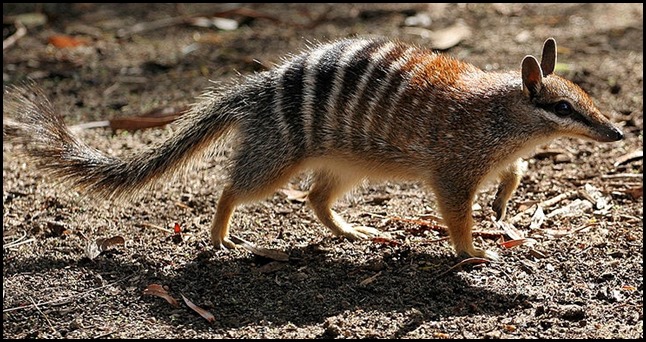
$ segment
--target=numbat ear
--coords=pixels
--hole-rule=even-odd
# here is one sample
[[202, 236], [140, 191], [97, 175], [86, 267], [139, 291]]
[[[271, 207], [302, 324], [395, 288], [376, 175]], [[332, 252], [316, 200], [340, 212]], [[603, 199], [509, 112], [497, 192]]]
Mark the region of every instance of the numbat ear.
[[529, 96], [533, 97], [539, 93], [543, 85], [542, 82], [543, 75], [542, 72], [541, 67], [535, 57], [528, 55], [523, 59], [521, 67], [522, 68], [522, 72], [523, 92]]
[[557, 60], [557, 55], [556, 42], [554, 38], [548, 38], [544, 43], [541, 60], [541, 67], [543, 72], [543, 76], [546, 77], [554, 71]]

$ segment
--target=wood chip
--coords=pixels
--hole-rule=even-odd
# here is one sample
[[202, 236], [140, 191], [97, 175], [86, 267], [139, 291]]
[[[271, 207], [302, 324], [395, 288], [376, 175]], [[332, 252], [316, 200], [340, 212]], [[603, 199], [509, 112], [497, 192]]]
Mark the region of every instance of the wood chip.
[[589, 201], [594, 204], [594, 208], [599, 210], [606, 208], [609, 204], [609, 199], [605, 197], [602, 193], [598, 188], [591, 184], [585, 184], [583, 189], [578, 192], [579, 196]]

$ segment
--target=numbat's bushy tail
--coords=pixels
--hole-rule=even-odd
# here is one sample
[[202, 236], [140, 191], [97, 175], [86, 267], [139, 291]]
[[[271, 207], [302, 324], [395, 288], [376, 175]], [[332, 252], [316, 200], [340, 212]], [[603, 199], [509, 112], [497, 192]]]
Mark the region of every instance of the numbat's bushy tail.
[[110, 198], [127, 198], [163, 175], [175, 172], [197, 158], [200, 152], [230, 130], [236, 131], [238, 145], [231, 166], [229, 181], [224, 187], [211, 228], [212, 243], [217, 247], [235, 247], [228, 237], [229, 222], [236, 206], [268, 195], [297, 172], [307, 169], [314, 170], [314, 182], [307, 198], [319, 220], [336, 235], [359, 239], [379, 234], [375, 228], [353, 227], [330, 209], [335, 200], [363, 179], [411, 178], [424, 181], [433, 190], [456, 252], [462, 255], [496, 257], [473, 246], [471, 207], [476, 192], [485, 180], [496, 176], [501, 181], [492, 207], [500, 219], [505, 217], [507, 203], [520, 180], [519, 156], [535, 146], [562, 135], [583, 137], [599, 141], [616, 141], [624, 136], [597, 109], [588, 95], [577, 86], [553, 73], [556, 62], [556, 42], [550, 38], [544, 44], [541, 62], [529, 55], [522, 60], [520, 71], [486, 73], [472, 65], [410, 45], [379, 39], [346, 39], [316, 46], [286, 61], [273, 70], [249, 76], [218, 91], [206, 95], [177, 123], [178, 128], [170, 139], [156, 146], [123, 159], [108, 156], [79, 141], [65, 126], [41, 92], [33, 86], [10, 88], [5, 94], [5, 109], [16, 121], [3, 127], [4, 135], [21, 139], [29, 154], [54, 176], [70, 182], [85, 191]]
[[167, 173], [173, 173], [191, 163], [193, 156], [201, 151], [228, 131], [235, 122], [236, 108], [214, 94], [207, 96], [178, 121], [178, 130], [170, 139], [149, 149], [122, 159], [110, 156], [84, 143], [69, 130], [39, 87], [33, 84], [10, 87], [5, 91], [4, 105], [5, 111], [14, 114], [3, 127], [3, 136], [17, 139], [25, 145], [25, 152], [37, 162], [39, 168], [50, 174], [59, 181], [66, 182], [87, 193], [109, 199], [127, 199], [151, 185], [157, 179]]

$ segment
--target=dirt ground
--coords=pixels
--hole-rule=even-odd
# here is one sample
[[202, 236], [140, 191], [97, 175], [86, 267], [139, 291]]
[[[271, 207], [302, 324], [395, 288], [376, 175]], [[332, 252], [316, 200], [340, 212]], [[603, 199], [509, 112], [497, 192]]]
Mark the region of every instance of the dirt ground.
[[[268, 69], [288, 52], [298, 52], [312, 42], [356, 35], [379, 35], [433, 47], [487, 70], [517, 69], [525, 54], [539, 55], [543, 40], [554, 36], [559, 44], [557, 73], [577, 83], [594, 97], [600, 109], [624, 130], [625, 140], [606, 144], [563, 138], [540, 147], [527, 158], [527, 171], [510, 204], [508, 216], [518, 232], [530, 240], [510, 249], [500, 243], [500, 228], [492, 220], [493, 185], [483, 188], [476, 201], [477, 244], [500, 254], [499, 262], [461, 264], [432, 216], [438, 215], [433, 195], [415, 181], [364, 185], [336, 205], [337, 211], [352, 223], [377, 227], [391, 238], [352, 242], [330, 236], [296, 192], [279, 191], [266, 200], [239, 208], [233, 220], [232, 233], [256, 245], [288, 254], [287, 262], [246, 250], [216, 251], [209, 244], [208, 229], [225, 176], [223, 165], [232, 147], [193, 170], [189, 177], [160, 185], [129, 204], [95, 201], [53, 181], [18, 154], [19, 146], [3, 140], [3, 338], [519, 338], [643, 338], [643, 31], [643, 4], [587, 4], [553, 5], [505, 4], [396, 5], [304, 4], [121, 5], [93, 4], [38, 6], [3, 4], [3, 39], [16, 34], [16, 14], [26, 26], [26, 33], [3, 51], [3, 86], [31, 79], [40, 85], [70, 125], [139, 115], [150, 110], [187, 105], [214, 81]], [[174, 133], [172, 125], [134, 131], [87, 128], [77, 132], [86, 142], [113, 155], [131, 154]], [[86, 250], [97, 239], [119, 236], [126, 240], [91, 258]], [[162, 285], [180, 303], [174, 307], [161, 297], [142, 294], [150, 284]], [[215, 317], [211, 323], [183, 303], [182, 295]], [[539, 227], [529, 225], [539, 203], [547, 217]], [[290, 189], [307, 190], [308, 178], [306, 174], [290, 182]], [[216, 13], [233, 21], [216, 21], [220, 28], [195, 25], [210, 22]], [[172, 232], [176, 222], [182, 230], [181, 240]]]

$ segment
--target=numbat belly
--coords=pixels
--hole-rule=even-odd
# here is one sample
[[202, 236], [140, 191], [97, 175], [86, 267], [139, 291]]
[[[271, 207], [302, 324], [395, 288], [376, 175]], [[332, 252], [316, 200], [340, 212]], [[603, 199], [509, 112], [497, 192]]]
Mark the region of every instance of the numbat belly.
[[5, 110], [14, 120], [4, 125], [4, 135], [24, 143], [25, 150], [47, 172], [87, 193], [110, 199], [128, 200], [165, 175], [178, 172], [203, 156], [202, 151], [228, 132], [236, 133], [238, 145], [211, 227], [211, 238], [215, 248], [236, 247], [229, 238], [230, 221], [237, 205], [265, 198], [299, 171], [312, 170], [314, 182], [308, 196], [309, 204], [320, 221], [336, 235], [355, 240], [380, 234], [375, 228], [352, 226], [332, 210], [335, 200], [364, 179], [411, 179], [424, 181], [434, 193], [455, 250], [459, 255], [495, 258], [495, 254], [473, 247], [471, 205], [479, 186], [488, 178], [499, 177], [500, 183], [493, 206], [498, 218], [504, 218], [508, 201], [521, 178], [518, 162], [521, 155], [537, 145], [559, 136], [573, 136], [608, 142], [622, 139], [622, 133], [601, 114], [587, 94], [577, 86], [553, 73], [556, 62], [556, 46], [553, 38], [545, 41], [541, 63], [531, 56], [524, 57], [519, 71], [485, 72], [472, 65], [429, 50], [394, 41], [375, 39], [345, 39], [314, 47], [291, 58], [272, 70], [248, 76], [207, 93], [176, 124], [178, 129], [172, 137], [156, 146], [121, 159], [107, 155], [83, 143], [69, 131], [40, 90], [34, 85], [11, 87], [5, 90]]

